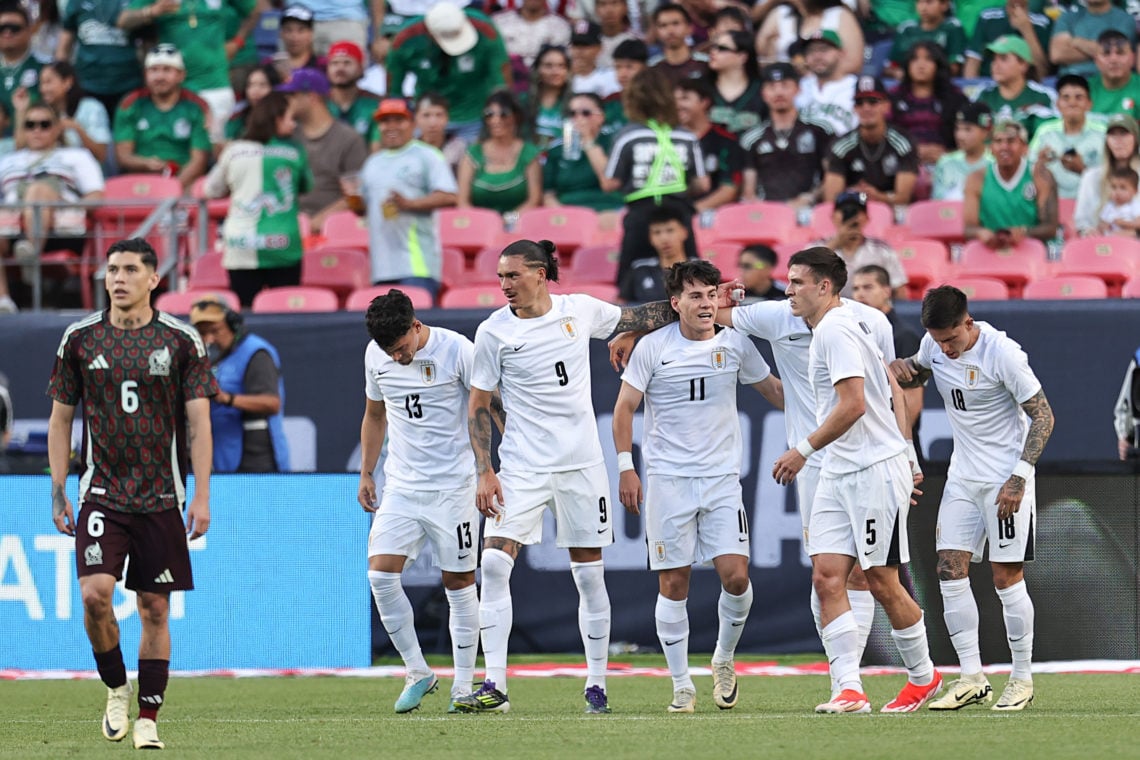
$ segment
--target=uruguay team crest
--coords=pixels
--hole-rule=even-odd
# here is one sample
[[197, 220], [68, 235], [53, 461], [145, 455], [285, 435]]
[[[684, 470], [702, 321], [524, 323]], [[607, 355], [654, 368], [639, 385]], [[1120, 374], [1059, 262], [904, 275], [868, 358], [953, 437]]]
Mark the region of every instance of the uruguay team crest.
[[666, 560], [666, 549], [665, 542], [661, 541], [653, 541], [653, 550], [656, 560], [660, 562]]
[[570, 339], [576, 339], [578, 336], [578, 332], [576, 326], [574, 317], [568, 317], [562, 319], [560, 322], [560, 326], [564, 334]]
[[980, 368], [970, 365], [965, 368], [965, 384], [967, 388], [976, 388], [980, 378]]
[[152, 352], [148, 358], [149, 374], [152, 376], [169, 376], [171, 367], [172, 359], [169, 348], [164, 346], [163, 348]]
[[727, 368], [727, 353], [725, 349], [721, 348], [717, 348], [712, 350], [712, 367], [716, 370], [723, 370]]
[[425, 384], [431, 384], [435, 382], [437, 375], [436, 368], [433, 361], [425, 361], [420, 362], [421, 378]]

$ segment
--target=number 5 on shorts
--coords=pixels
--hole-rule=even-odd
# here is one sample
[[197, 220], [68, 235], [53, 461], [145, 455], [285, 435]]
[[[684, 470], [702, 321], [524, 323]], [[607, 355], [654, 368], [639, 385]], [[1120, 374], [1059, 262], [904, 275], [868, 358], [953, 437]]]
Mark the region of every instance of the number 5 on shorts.
[[865, 542], [867, 546], [874, 546], [877, 539], [877, 532], [875, 528], [875, 519], [867, 519], [865, 531], [866, 537]]

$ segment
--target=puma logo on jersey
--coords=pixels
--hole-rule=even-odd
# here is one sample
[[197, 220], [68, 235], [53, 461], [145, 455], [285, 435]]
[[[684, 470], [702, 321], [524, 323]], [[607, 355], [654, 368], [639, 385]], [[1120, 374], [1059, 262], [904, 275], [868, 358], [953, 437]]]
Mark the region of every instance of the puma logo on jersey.
[[96, 356], [94, 360], [87, 365], [87, 369], [90, 370], [109, 369], [109, 364], [103, 355], [101, 354]]

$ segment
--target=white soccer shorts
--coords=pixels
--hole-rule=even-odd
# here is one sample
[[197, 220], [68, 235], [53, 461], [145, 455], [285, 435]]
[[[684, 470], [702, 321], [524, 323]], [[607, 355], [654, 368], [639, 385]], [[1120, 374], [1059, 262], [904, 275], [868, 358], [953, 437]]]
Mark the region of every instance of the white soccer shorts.
[[708, 477], [685, 477], [649, 474], [646, 478], [645, 503], [645, 524], [650, 570], [664, 570], [708, 562], [716, 557], [729, 554], [750, 557], [750, 547], [747, 515], [744, 509], [740, 482], [737, 474]]
[[952, 478], [947, 480], [939, 509], [936, 538], [936, 547], [939, 551], [948, 550], [968, 551], [980, 558], [988, 538], [990, 562], [1019, 563], [1032, 560], [1034, 555], [1035, 533], [1035, 479], [1031, 476], [1026, 482], [1025, 492], [1019, 510], [1007, 520], [998, 520], [996, 498], [1003, 484], [983, 483]]
[[432, 544], [437, 565], [444, 571], [462, 573], [474, 571], [477, 567], [479, 551], [479, 514], [475, 506], [477, 483], [474, 476], [458, 489], [439, 491], [408, 490], [396, 487], [384, 487], [380, 506], [373, 519], [368, 542], [368, 556], [385, 555], [405, 556], [410, 560], [416, 560], [426, 540]]
[[797, 506], [801, 517], [804, 552], [810, 556], [809, 529], [813, 503], [817, 492], [820, 475], [820, 467], [814, 466], [805, 466], [797, 474], [793, 483], [796, 490]]
[[823, 471], [812, 508], [810, 528], [810, 554], [840, 554], [855, 557], [863, 569], [909, 563], [909, 549], [906, 525], [913, 479], [906, 453], [902, 453], [858, 471], [832, 475]]
[[556, 545], [561, 548], [601, 548], [613, 543], [613, 516], [608, 475], [603, 462], [576, 470], [534, 473], [503, 470], [499, 475], [504, 501], [499, 515], [485, 522], [484, 538], [500, 537], [513, 540], [525, 545], [537, 544], [542, 541], [543, 518], [547, 507], [552, 511], [556, 524]]

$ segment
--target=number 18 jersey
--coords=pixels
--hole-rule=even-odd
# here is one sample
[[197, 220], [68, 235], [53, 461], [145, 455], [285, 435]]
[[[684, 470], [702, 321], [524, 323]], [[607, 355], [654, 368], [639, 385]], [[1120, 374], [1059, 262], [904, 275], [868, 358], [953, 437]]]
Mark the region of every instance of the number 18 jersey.
[[519, 472], [556, 472], [581, 469], [603, 461], [593, 406], [589, 355], [591, 338], [604, 339], [612, 333], [621, 315], [621, 308], [586, 295], [551, 295], [552, 309], [539, 318], [519, 319], [508, 306], [496, 311], [477, 329], [472, 387], [487, 391], [500, 387], [507, 424], [499, 450], [503, 470]]

